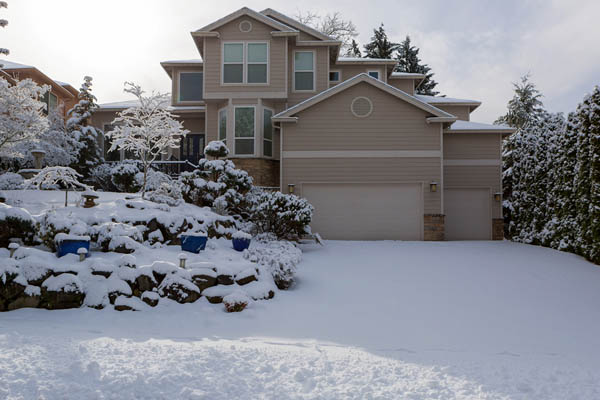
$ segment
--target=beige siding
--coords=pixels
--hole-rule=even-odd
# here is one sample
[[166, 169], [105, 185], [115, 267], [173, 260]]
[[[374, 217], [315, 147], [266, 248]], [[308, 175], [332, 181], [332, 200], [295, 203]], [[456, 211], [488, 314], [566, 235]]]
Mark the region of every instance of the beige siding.
[[444, 159], [473, 160], [486, 159], [501, 160], [501, 135], [492, 133], [448, 133], [444, 135]]
[[[491, 194], [501, 192], [501, 165], [495, 166], [444, 166], [444, 184], [445, 188], [489, 188]], [[492, 218], [502, 218], [501, 207], [501, 203], [492, 199]]]
[[432, 105], [455, 116], [460, 120], [469, 121], [470, 119], [470, 106], [462, 106], [444, 105], [440, 105], [432, 104]]
[[[329, 52], [328, 47], [316, 47], [312, 48], [308, 47], [297, 47], [290, 44], [288, 51], [288, 102], [290, 107], [313, 96], [329, 88]], [[316, 90], [312, 92], [293, 92], [293, 78], [294, 74], [293, 70], [294, 66], [294, 50], [305, 51], [315, 51], [316, 57], [315, 63], [316, 65]]]
[[[288, 159], [284, 158], [282, 162], [283, 174], [282, 187], [286, 190], [288, 184], [295, 184], [298, 189], [297, 193], [302, 197], [302, 185], [310, 183], [373, 183], [377, 182], [386, 183], [423, 183], [424, 213], [441, 213], [441, 200], [440, 191], [430, 193], [429, 182], [434, 181], [439, 182], [441, 169], [439, 158], [337, 158], [329, 159], [325, 158], [311, 159]], [[284, 129], [284, 147], [287, 139], [287, 125]]]
[[[248, 97], [285, 97], [286, 83], [286, 38], [275, 38], [271, 36], [272, 28], [245, 15], [217, 29], [221, 38], [209, 38], [205, 40], [204, 64], [205, 74], [205, 98]], [[269, 41], [269, 83], [265, 85], [221, 85], [221, 61], [222, 41]], [[239, 23], [244, 20], [251, 20], [253, 27], [251, 32], [246, 33], [239, 31]]]
[[[426, 122], [427, 113], [410, 104], [405, 102], [366, 83], [360, 83], [299, 113], [299, 121], [294, 124], [285, 124], [284, 151], [347, 150], [441, 150], [439, 124], [430, 124]], [[351, 102], [358, 96], [369, 97], [373, 105], [372, 114], [366, 118], [357, 118], [351, 112]]]
[[206, 141], [207, 143], [214, 140], [218, 140], [218, 110], [228, 105], [226, 102], [216, 103], [211, 102], [206, 104]]
[[385, 65], [376, 65], [372, 66], [362, 65], [331, 65], [330, 68], [332, 70], [337, 70], [341, 71], [341, 82], [345, 81], [359, 74], [369, 72], [367, 71], [376, 70], [380, 71], [380, 77], [385, 83], [386, 79], [386, 69]]
[[205, 133], [205, 118], [190, 118], [183, 115], [179, 118], [181, 118], [184, 128], [190, 131], [190, 133], [196, 134], [199, 133]]
[[414, 93], [414, 81], [410, 79], [392, 79], [388, 81], [390, 85], [411, 95], [415, 94]]

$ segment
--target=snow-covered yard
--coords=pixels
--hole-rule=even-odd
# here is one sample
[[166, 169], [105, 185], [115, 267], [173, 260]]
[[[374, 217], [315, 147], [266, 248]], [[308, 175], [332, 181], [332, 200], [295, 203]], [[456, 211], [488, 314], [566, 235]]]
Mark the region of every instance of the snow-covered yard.
[[340, 398], [371, 399], [600, 399], [600, 269], [576, 256], [538, 247], [502, 242], [413, 243], [409, 242], [327, 242], [325, 247], [304, 246], [304, 260], [299, 266], [299, 283], [293, 290], [278, 293], [274, 300], [255, 302], [242, 313], [226, 314], [220, 305], [209, 305], [204, 298], [192, 304], [160, 303], [156, 308], [138, 312], [100, 311], [86, 308], [58, 311], [23, 309], [0, 314], [0, 398], [122, 399], [127, 398], [161, 399]]

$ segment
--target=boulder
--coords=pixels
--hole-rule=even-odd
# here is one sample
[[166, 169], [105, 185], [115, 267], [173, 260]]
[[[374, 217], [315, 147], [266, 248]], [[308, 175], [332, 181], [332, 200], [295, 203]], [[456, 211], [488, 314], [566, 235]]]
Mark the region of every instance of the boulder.
[[225, 310], [228, 312], [241, 312], [246, 308], [250, 301], [250, 299], [247, 294], [241, 291], [242, 290], [237, 290], [223, 298], [223, 302], [225, 306]]
[[179, 303], [190, 303], [194, 302], [200, 298], [200, 290], [194, 283], [175, 274], [172, 274], [165, 277], [158, 289], [158, 293], [162, 296], [167, 297]]
[[179, 267], [172, 263], [168, 262], [160, 261], [156, 261], [149, 267], [152, 272], [156, 282], [160, 285], [164, 279], [167, 275], [175, 273], [179, 271]]
[[[23, 293], [23, 295], [14, 300], [7, 305], [7, 310], [9, 311], [18, 309], [23, 308], [37, 308], [41, 301], [41, 293], [36, 294], [32, 293]], [[35, 288], [38, 289], [38, 293], [40, 288]]]
[[13, 280], [11, 280], [4, 284], [2, 284], [0, 280], [0, 297], [8, 302], [14, 299], [23, 295], [25, 290], [26, 286]]
[[68, 273], [64, 273], [60, 275], [50, 277], [43, 282], [41, 292], [41, 301], [40, 303], [43, 307], [51, 310], [58, 309], [79, 308], [83, 303], [85, 296], [83, 292], [83, 285], [76, 275]]
[[215, 272], [211, 269], [205, 268], [197, 268], [190, 270], [190, 275], [193, 283], [198, 287], [201, 292], [208, 288], [217, 285], [217, 276]]
[[213, 304], [218, 304], [223, 302], [223, 298], [232, 293], [235, 292], [235, 287], [230, 285], [218, 285], [213, 287], [205, 289], [202, 294], [206, 297], [209, 302]]
[[133, 284], [133, 296], [140, 297], [142, 293], [150, 291], [157, 287], [157, 283], [155, 279], [151, 276], [145, 275], [139, 275], [135, 280]]
[[257, 280], [257, 273], [255, 268], [249, 268], [241, 272], [236, 275], [235, 280], [238, 285], [245, 285]]
[[160, 298], [157, 292], [147, 291], [143, 293], [142, 293], [141, 297], [142, 301], [149, 305], [149, 306], [154, 307], [159, 303]]
[[122, 295], [117, 297], [115, 301], [114, 306], [115, 310], [120, 311], [139, 311], [143, 310], [146, 306], [141, 300], [135, 297], [130, 297]]

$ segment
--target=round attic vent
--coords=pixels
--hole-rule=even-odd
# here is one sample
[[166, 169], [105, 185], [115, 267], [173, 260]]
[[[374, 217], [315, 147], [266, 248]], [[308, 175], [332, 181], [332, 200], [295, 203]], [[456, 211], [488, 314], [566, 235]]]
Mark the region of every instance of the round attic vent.
[[240, 31], [246, 33], [251, 31], [252, 29], [252, 25], [250, 21], [245, 20], [241, 22], [240, 21], [239, 27]]
[[351, 104], [351, 111], [354, 116], [361, 118], [367, 117], [371, 114], [373, 110], [373, 106], [371, 100], [365, 97], [356, 97]]

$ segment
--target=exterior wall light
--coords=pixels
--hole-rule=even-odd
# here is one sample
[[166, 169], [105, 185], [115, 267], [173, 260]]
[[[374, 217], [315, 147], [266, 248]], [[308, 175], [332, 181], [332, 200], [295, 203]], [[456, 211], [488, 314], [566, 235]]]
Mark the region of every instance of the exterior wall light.
[[495, 194], [494, 192], [494, 200], [498, 202], [502, 201], [501, 200], [501, 196], [502, 196], [500, 192], [496, 192]]
[[438, 183], [434, 181], [433, 180], [430, 184], [430, 192], [437, 192], [437, 187]]
[[288, 191], [290, 194], [294, 194], [295, 188], [295, 184], [288, 184]]

